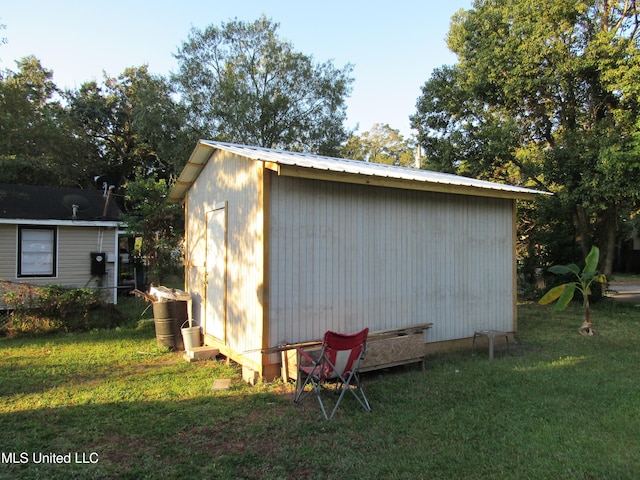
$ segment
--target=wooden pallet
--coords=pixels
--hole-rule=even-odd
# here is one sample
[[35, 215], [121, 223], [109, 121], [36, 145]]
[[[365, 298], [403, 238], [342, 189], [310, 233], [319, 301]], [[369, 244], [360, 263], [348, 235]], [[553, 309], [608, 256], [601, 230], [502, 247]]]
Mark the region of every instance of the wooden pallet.
[[[369, 333], [366, 352], [359, 370], [363, 372], [378, 370], [395, 366], [421, 362], [424, 369], [424, 359], [426, 352], [425, 331], [432, 327], [432, 322], [409, 327], [373, 332]], [[297, 364], [298, 358], [296, 348], [301, 348], [308, 352], [320, 351], [322, 341], [313, 341], [296, 344], [290, 344], [278, 346], [262, 353], [281, 353], [282, 361], [282, 380], [295, 379], [297, 375]]]

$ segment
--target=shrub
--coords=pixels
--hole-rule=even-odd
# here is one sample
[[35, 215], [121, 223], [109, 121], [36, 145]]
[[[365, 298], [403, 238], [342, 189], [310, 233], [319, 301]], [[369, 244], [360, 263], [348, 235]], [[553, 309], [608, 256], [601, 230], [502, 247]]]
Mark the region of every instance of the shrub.
[[17, 284], [13, 284], [11, 289], [5, 293], [5, 301], [11, 310], [9, 321], [2, 328], [3, 334], [8, 335], [27, 334], [32, 335], [62, 331], [84, 331], [93, 328], [110, 328], [120, 325], [123, 321], [123, 315], [112, 305], [105, 304], [97, 291], [86, 288], [69, 288], [58, 285], [38, 287]]
[[579, 291], [582, 295], [584, 314], [583, 323], [579, 330], [582, 335], [592, 335], [596, 332], [592, 329], [590, 302], [589, 297], [592, 293], [591, 285], [595, 282], [602, 284], [606, 284], [607, 280], [605, 275], [601, 274], [597, 271], [597, 267], [599, 259], [599, 248], [593, 245], [585, 260], [585, 267], [581, 270], [576, 264], [562, 265], [555, 265], [549, 268], [549, 272], [559, 275], [569, 275], [575, 280], [551, 288], [539, 301], [542, 306], [556, 301], [554, 311], [560, 311], [564, 310], [574, 297], [575, 292]]

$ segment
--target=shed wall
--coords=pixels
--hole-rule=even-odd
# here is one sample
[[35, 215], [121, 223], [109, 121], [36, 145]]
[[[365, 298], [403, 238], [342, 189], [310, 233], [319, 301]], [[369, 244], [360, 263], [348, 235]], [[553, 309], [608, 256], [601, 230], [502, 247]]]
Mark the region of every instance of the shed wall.
[[435, 325], [427, 332], [429, 342], [471, 337], [474, 330], [488, 328], [510, 331], [514, 330], [513, 291], [513, 201], [505, 200], [374, 187], [273, 176], [270, 199], [270, 344], [320, 339], [325, 330], [354, 331], [366, 326], [375, 331], [429, 322]]
[[[188, 194], [186, 206], [186, 287], [193, 297], [194, 320], [201, 324], [208, 318], [206, 303], [207, 293], [207, 282], [226, 282], [226, 319], [225, 338], [219, 340], [236, 352], [259, 351], [246, 356], [254, 357], [256, 369], [261, 360], [259, 350], [262, 346], [263, 330], [263, 273], [264, 257], [263, 242], [262, 163], [218, 150], [209, 160]], [[226, 208], [227, 234], [226, 257], [226, 272], [215, 271], [206, 265], [207, 253], [207, 214], [221, 207]]]

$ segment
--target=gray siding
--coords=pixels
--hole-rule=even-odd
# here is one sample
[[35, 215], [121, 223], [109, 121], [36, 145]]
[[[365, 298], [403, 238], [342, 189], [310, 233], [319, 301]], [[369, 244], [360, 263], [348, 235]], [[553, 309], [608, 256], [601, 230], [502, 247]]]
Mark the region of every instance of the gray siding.
[[101, 288], [105, 293], [105, 298], [112, 294], [110, 287], [114, 285], [115, 263], [109, 262], [106, 266], [107, 274], [103, 277], [92, 277], [90, 269], [90, 252], [102, 252], [107, 253], [110, 259], [117, 260], [117, 251], [115, 243], [116, 230], [112, 228], [98, 228], [88, 227], [78, 228], [62, 226], [58, 228], [58, 277], [61, 283], [78, 287]]
[[115, 240], [116, 236], [116, 229], [103, 227], [86, 227], [58, 226], [57, 251], [57, 273], [55, 277], [17, 277], [17, 258], [18, 250], [16, 225], [0, 225], [0, 278], [9, 281], [17, 281], [37, 285], [56, 284], [74, 287], [81, 287], [100, 288], [107, 301], [114, 301], [114, 286], [115, 262], [107, 262], [107, 274], [103, 277], [92, 277], [90, 270], [90, 252], [104, 252], [109, 254], [109, 258], [115, 260], [117, 256]]
[[274, 176], [271, 191], [270, 220], [270, 344], [318, 339], [328, 329], [352, 331], [368, 326], [372, 330], [396, 328], [432, 321], [435, 325], [428, 333], [429, 342], [471, 337], [474, 330], [484, 327], [513, 331], [513, 201], [506, 200], [391, 189]]
[[14, 225], [10, 225], [0, 224], [0, 279], [9, 280], [14, 280], [16, 273], [17, 236], [17, 227]]

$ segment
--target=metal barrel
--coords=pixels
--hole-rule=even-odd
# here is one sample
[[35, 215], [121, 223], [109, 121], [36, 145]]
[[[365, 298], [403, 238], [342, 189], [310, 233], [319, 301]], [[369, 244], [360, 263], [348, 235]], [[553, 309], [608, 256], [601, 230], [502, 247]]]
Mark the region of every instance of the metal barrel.
[[181, 326], [187, 318], [187, 307], [186, 302], [180, 301], [169, 301], [165, 302], [153, 302], [154, 323], [156, 334], [156, 342], [159, 347], [165, 347], [171, 350], [184, 350], [184, 345], [181, 333]]

